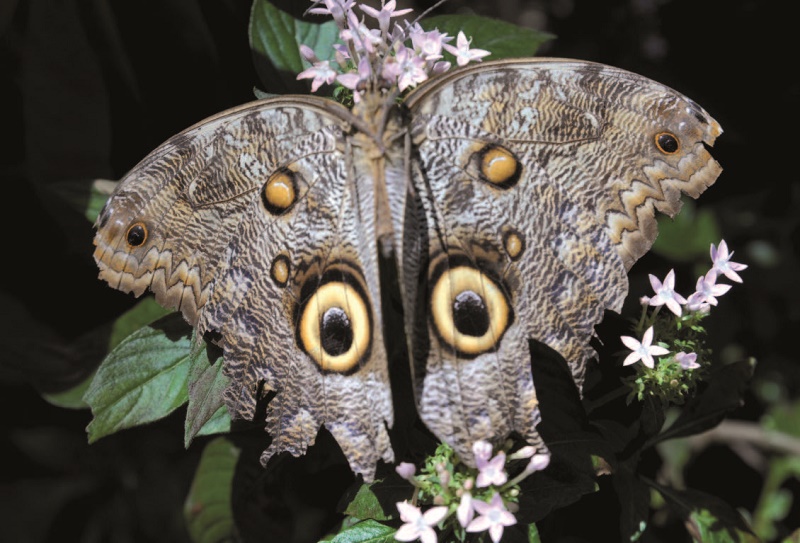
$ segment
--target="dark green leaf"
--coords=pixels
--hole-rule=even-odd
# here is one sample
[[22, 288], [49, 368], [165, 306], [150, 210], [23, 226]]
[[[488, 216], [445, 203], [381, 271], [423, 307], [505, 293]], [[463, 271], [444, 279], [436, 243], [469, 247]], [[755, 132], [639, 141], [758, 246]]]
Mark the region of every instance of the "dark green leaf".
[[696, 541], [703, 543], [758, 543], [757, 539], [743, 517], [730, 505], [715, 496], [694, 490], [687, 490], [679, 491], [648, 480], [648, 484], [659, 492], [666, 502], [684, 522], [689, 532]]
[[651, 439], [648, 446], [664, 440], [696, 434], [709, 429], [715, 426], [724, 419], [727, 414], [741, 405], [742, 395], [753, 373], [754, 361], [747, 360], [722, 366], [709, 376], [708, 385], [705, 389], [698, 392], [684, 407], [678, 418], [665, 431]]
[[396, 530], [393, 528], [380, 523], [374, 520], [369, 519], [358, 523], [343, 530], [330, 540], [331, 543], [393, 543]]
[[[113, 323], [109, 339], [109, 351], [115, 347], [126, 337], [136, 330], [170, 313], [171, 312], [158, 305], [151, 296], [143, 299], [121, 316]], [[85, 379], [72, 388], [56, 393], [43, 393], [42, 397], [50, 403], [59, 407], [71, 409], [82, 409], [90, 407], [84, 400], [84, 396], [94, 378], [94, 372]]]
[[338, 29], [332, 20], [319, 24], [301, 21], [278, 9], [266, 0], [254, 0], [252, 7], [249, 28], [249, 38], [251, 50], [268, 62], [270, 66], [263, 66], [257, 57], [256, 68], [266, 88], [273, 89], [274, 77], [280, 77], [289, 88], [296, 88], [296, 75], [306, 67], [299, 51], [299, 44], [305, 44], [312, 48], [320, 59], [328, 60], [334, 57], [333, 45], [338, 39]]
[[224, 406], [217, 409], [201, 428], [197, 432], [196, 436], [201, 436], [218, 434], [223, 433], [229, 433], [231, 428], [231, 418], [227, 408]]
[[658, 220], [659, 234], [651, 250], [671, 261], [684, 262], [692, 261], [704, 257], [709, 258], [710, 243], [718, 243], [720, 238], [720, 232], [715, 216], [712, 211], [705, 209], [697, 211], [695, 201], [684, 197], [682, 210], [672, 219], [664, 215], [659, 215]]
[[84, 409], [89, 407], [83, 398], [91, 383], [94, 378], [94, 372], [92, 374], [72, 388], [56, 393], [42, 393], [42, 398], [52, 405], [67, 409]]
[[141, 328], [171, 313], [172, 310], [167, 309], [157, 303], [154, 297], [149, 296], [140, 300], [137, 304], [117, 318], [113, 324], [109, 340], [109, 352], [117, 346], [127, 337]]
[[221, 356], [212, 363], [208, 355], [208, 347], [202, 346], [193, 357], [189, 377], [188, 387], [189, 399], [185, 423], [185, 434], [183, 439], [187, 448], [194, 437], [202, 432], [206, 434], [225, 432], [230, 430], [230, 419], [223, 402], [223, 392], [229, 382], [222, 372], [223, 360]]
[[537, 526], [532, 523], [528, 526], [528, 543], [541, 543], [541, 539], [538, 530]]
[[94, 417], [87, 428], [90, 443], [117, 431], [157, 420], [168, 415], [188, 400], [187, 385], [189, 370], [191, 365], [189, 327], [179, 314], [175, 313], [136, 331], [120, 343], [105, 359], [99, 368], [84, 398], [91, 408]]
[[236, 530], [231, 502], [232, 483], [240, 450], [225, 438], [218, 438], [209, 442], [204, 449], [184, 506], [184, 520], [193, 543], [218, 543], [236, 540]]
[[649, 501], [650, 490], [635, 473], [638, 457], [628, 462], [621, 464], [618, 470], [613, 474], [612, 479], [620, 505], [620, 529], [624, 540], [631, 541], [638, 539], [646, 526], [648, 521], [650, 512]]
[[[486, 56], [485, 60], [532, 57], [543, 43], [554, 38], [552, 34], [522, 27], [495, 19], [470, 15], [445, 15], [422, 19], [419, 24], [428, 31], [438, 28], [441, 32], [445, 32], [451, 36], [456, 37], [459, 31], [463, 31], [467, 38], [472, 38], [471, 47], [490, 51], [492, 55]], [[450, 45], [455, 45], [455, 41], [451, 41]]]
[[[373, 490], [373, 485], [362, 484], [359, 488], [354, 498], [350, 501], [345, 509], [344, 514], [361, 519], [370, 519], [382, 521], [391, 519], [393, 515], [384, 512], [384, 508]], [[381, 485], [381, 481], [377, 481], [374, 485]]]
[[116, 185], [116, 181], [101, 179], [93, 180], [67, 181], [53, 185], [52, 189], [59, 195], [75, 210], [85, 215], [88, 220], [94, 224], [103, 206]]

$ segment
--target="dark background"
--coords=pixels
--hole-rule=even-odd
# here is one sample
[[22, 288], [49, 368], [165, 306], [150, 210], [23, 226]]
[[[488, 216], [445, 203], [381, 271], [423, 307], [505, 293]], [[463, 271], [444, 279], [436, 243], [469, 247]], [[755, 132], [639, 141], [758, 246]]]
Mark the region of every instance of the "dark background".
[[[257, 78], [246, 34], [251, 0], [1, 0], [0, 11], [0, 128], [4, 136], [0, 150], [0, 174], [4, 191], [0, 296], [0, 450], [4, 451], [0, 473], [0, 532], [11, 541], [185, 541], [180, 512], [201, 446], [183, 450], [181, 412], [158, 424], [119, 433], [88, 447], [84, 431], [90, 413], [56, 408], [42, 400], [37, 391], [58, 391], [78, 382], [99, 361], [108, 324], [133, 301], [97, 280], [92, 256], [92, 226], [54, 190], [60, 183], [98, 178], [117, 179], [169, 136], [215, 112], [253, 99], [253, 86], [280, 93]], [[651, 0], [451, 1], [436, 13], [474, 12], [547, 31], [557, 35], [539, 54], [599, 61], [646, 75], [691, 96], [722, 124], [724, 131], [712, 153], [726, 171], [698, 202], [698, 209], [712, 211], [737, 261], [750, 263], [744, 282], [725, 297], [709, 322], [714, 353], [727, 360], [752, 354], [759, 362], [747, 400], [734, 417], [759, 421], [769, 398], [796, 399], [800, 390], [800, 374], [794, 342], [800, 334], [800, 291], [797, 287], [800, 238], [800, 188], [796, 163], [798, 118], [797, 24], [789, 3], [748, 0]], [[763, 475], [725, 446], [711, 447], [691, 462], [686, 477], [694, 486], [725, 498], [731, 505], [753, 510]], [[632, 292], [647, 294], [646, 273], [661, 275], [676, 266], [679, 290], [690, 291], [695, 280], [691, 266], [649, 254], [631, 270]], [[570, 529], [587, 542], [609, 540], [577, 521]], [[284, 9], [301, 12], [307, 2], [283, 2]], [[590, 497], [576, 516], [600, 505]], [[407, 4], [420, 13], [425, 3]], [[258, 503], [252, 507], [268, 509], [276, 504]]]

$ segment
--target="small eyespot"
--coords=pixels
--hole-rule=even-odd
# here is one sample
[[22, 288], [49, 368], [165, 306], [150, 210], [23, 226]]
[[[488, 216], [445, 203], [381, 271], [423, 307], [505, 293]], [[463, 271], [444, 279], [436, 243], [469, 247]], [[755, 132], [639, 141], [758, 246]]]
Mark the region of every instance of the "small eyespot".
[[273, 280], [278, 286], [283, 287], [287, 285], [291, 268], [289, 259], [285, 254], [281, 254], [276, 256], [272, 263], [270, 271], [270, 275]]
[[141, 222], [137, 222], [130, 226], [126, 234], [126, 240], [128, 245], [132, 247], [138, 247], [144, 244], [148, 237], [148, 233], [145, 225]]
[[493, 144], [488, 144], [474, 154], [474, 158], [477, 162], [478, 170], [482, 180], [498, 188], [507, 189], [515, 185], [520, 178], [521, 172], [521, 163], [513, 153], [506, 148]]
[[512, 229], [508, 229], [503, 236], [503, 245], [512, 262], [518, 260], [524, 251], [526, 246], [524, 238], [520, 233]]
[[372, 337], [372, 319], [370, 303], [358, 280], [350, 272], [337, 269], [321, 278], [309, 279], [310, 292], [302, 295], [305, 301], [298, 307], [296, 329], [297, 344], [323, 372], [330, 372], [347, 374], [357, 370], [370, 356]]
[[274, 215], [282, 214], [292, 207], [297, 198], [297, 182], [295, 172], [288, 169], [282, 168], [271, 175], [263, 187], [261, 195], [263, 203], [268, 212]]
[[680, 147], [678, 140], [674, 134], [667, 132], [661, 132], [655, 136], [655, 143], [658, 149], [665, 154], [673, 154], [677, 153]]

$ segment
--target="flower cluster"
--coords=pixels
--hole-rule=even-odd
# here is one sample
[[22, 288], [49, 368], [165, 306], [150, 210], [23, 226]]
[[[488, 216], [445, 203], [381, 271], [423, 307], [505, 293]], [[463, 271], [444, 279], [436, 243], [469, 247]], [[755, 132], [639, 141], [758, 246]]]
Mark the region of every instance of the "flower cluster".
[[[709, 353], [703, 346], [702, 338], [705, 332], [699, 323], [718, 302], [717, 298], [728, 292], [732, 285], [716, 283], [721, 275], [739, 284], [743, 281], [737, 272], [746, 269], [746, 265], [731, 261], [734, 252], [729, 252], [726, 242], [722, 240], [717, 248], [713, 243], [710, 250], [712, 265], [711, 269], [697, 280], [695, 291], [687, 298], [675, 291], [675, 270], [670, 270], [662, 282], [654, 275], [649, 276], [655, 296], [641, 298], [643, 311], [636, 330], [642, 334], [640, 340], [630, 336], [622, 336], [621, 341], [631, 351], [622, 362], [626, 366], [641, 362], [637, 375], [627, 380], [632, 389], [631, 394], [642, 398], [644, 394], [651, 394], [668, 401], [680, 402], [693, 387], [700, 375], [688, 370], [702, 370], [704, 361]], [[672, 315], [659, 314], [661, 307], [666, 307]], [[652, 343], [657, 329], [660, 340], [658, 344]], [[649, 313], [651, 306], [656, 309]], [[657, 366], [655, 357], [659, 357]]]
[[[549, 464], [551, 455], [538, 453], [532, 446], [523, 447], [511, 454], [503, 450], [493, 454], [492, 446], [484, 441], [477, 441], [473, 447], [477, 469], [470, 468], [459, 462], [452, 449], [446, 445], [440, 445], [433, 457], [429, 458], [425, 466], [417, 476], [414, 464], [401, 463], [396, 468], [399, 475], [413, 484], [416, 491], [411, 503], [404, 501], [396, 504], [403, 524], [394, 535], [397, 541], [412, 541], [419, 540], [425, 543], [434, 543], [438, 540], [434, 527], [444, 528], [449, 521], [453, 530], [463, 536], [465, 532], [487, 532], [494, 543], [500, 541], [505, 527], [517, 524], [513, 512], [517, 510], [518, 483], [533, 473], [545, 469]], [[517, 467], [524, 460], [524, 468], [510, 480], [506, 465]], [[417, 503], [429, 503], [434, 505], [423, 512]]]
[[[450, 70], [451, 62], [444, 60], [443, 51], [451, 53], [460, 67], [490, 54], [487, 50], [470, 49], [470, 40], [460, 31], [455, 45], [451, 45], [453, 37], [434, 29], [426, 32], [418, 23], [392, 24], [392, 19], [409, 14], [411, 9], [397, 10], [395, 0], [383, 1], [381, 10], [350, 0], [314, 0], [314, 7], [308, 9], [309, 13], [332, 16], [340, 29], [339, 34], [342, 43], [335, 45], [334, 60], [320, 60], [311, 48], [304, 45], [299, 46], [301, 54], [312, 66], [298, 74], [297, 79], [312, 79], [311, 91], [315, 92], [324, 84], [337, 84], [352, 91], [353, 101], [358, 102], [364, 89], [374, 84], [386, 88], [396, 88], [401, 92], [414, 87], [434, 75]], [[355, 12], [354, 7], [373, 19], [377, 20], [378, 28], [369, 28]]]

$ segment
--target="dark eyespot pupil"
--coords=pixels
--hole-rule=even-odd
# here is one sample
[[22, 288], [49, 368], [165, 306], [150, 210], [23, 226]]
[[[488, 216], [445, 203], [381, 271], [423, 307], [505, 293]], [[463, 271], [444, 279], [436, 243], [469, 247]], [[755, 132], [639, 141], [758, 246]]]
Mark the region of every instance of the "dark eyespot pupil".
[[668, 153], [675, 153], [678, 149], [678, 142], [676, 138], [671, 134], [663, 133], [658, 135], [657, 142], [659, 147], [663, 152]]
[[139, 224], [136, 224], [129, 229], [127, 235], [127, 242], [132, 246], [138, 246], [144, 243], [146, 236], [146, 232], [143, 226]]
[[489, 327], [489, 314], [483, 299], [476, 293], [466, 289], [457, 295], [453, 303], [453, 318], [456, 329], [462, 334], [471, 336], [480, 337], [484, 335]]
[[321, 319], [320, 326], [321, 344], [326, 353], [332, 356], [337, 356], [346, 352], [350, 349], [353, 339], [353, 332], [350, 320], [343, 309], [336, 307], [332, 307], [325, 312]]

